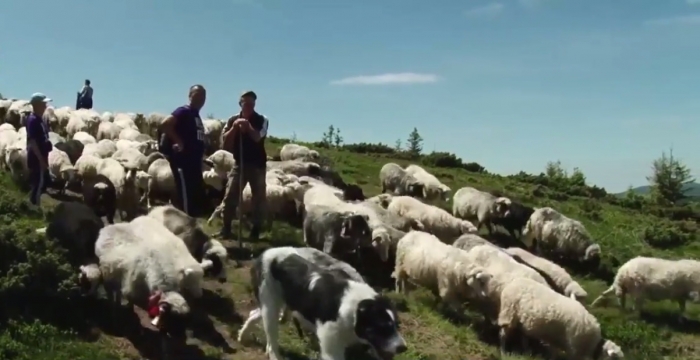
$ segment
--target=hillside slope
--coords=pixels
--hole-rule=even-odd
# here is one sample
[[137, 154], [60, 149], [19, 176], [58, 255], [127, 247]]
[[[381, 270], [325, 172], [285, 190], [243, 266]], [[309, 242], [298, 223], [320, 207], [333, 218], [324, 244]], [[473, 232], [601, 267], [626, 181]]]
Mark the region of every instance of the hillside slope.
[[[18, 192], [8, 182], [6, 174], [2, 174], [0, 193], [0, 266], [0, 298], [3, 304], [19, 294], [28, 299], [23, 307], [18, 303], [3, 315], [3, 322], [8, 318], [16, 319], [14, 330], [0, 336], [0, 360], [12, 358], [11, 354], [22, 353], [21, 359], [90, 359], [143, 358], [131, 341], [118, 336], [104, 335], [95, 343], [84, 343], [77, 335], [60, 333], [56, 329], [73, 329], [83, 334], [88, 327], [93, 334], [99, 326], [101, 315], [86, 309], [77, 299], [65, 300], [69, 293], [61, 291], [56, 285], [59, 281], [70, 281], [72, 273], [62, 264], [61, 251], [42, 239], [38, 239], [28, 230], [41, 224], [42, 214], [31, 210]], [[677, 241], [671, 228], [680, 224], [636, 211], [590, 199], [562, 195], [539, 186], [495, 175], [468, 172], [463, 169], [426, 168], [455, 190], [466, 185], [489, 191], [498, 191], [532, 206], [550, 206], [584, 223], [603, 249], [602, 270], [593, 275], [575, 277], [589, 292], [591, 300], [606, 288], [617, 266], [636, 255], [649, 255], [672, 258], [680, 256], [698, 258], [700, 250], [694, 233]], [[400, 305], [402, 330], [409, 344], [409, 352], [396, 359], [496, 359], [495, 333], [485, 333], [480, 315], [469, 312], [459, 321], [443, 316], [428, 291], [418, 290], [406, 297], [392, 295]], [[607, 336], [622, 346], [628, 359], [683, 359], [700, 358], [700, 323], [691, 320], [682, 325], [677, 320], [677, 305], [668, 302], [647, 304], [642, 317], [632, 312], [621, 311], [611, 300], [607, 305], [591, 310], [601, 322]], [[235, 352], [193, 338], [191, 342], [201, 346], [204, 351], [187, 359], [214, 359], [265, 360], [262, 345], [243, 345], [232, 342], [243, 319], [254, 305], [248, 287], [248, 272], [246, 268], [232, 269], [229, 283], [222, 285], [210, 283], [208, 288], [226, 298], [208, 306], [217, 329]], [[348, 182], [360, 184], [368, 196], [379, 193], [378, 174], [382, 165], [391, 160], [405, 166], [408, 162], [379, 155], [366, 155], [334, 150], [320, 150]], [[268, 246], [301, 245], [303, 240], [299, 231], [282, 224], [277, 224], [258, 244], [245, 244], [255, 255]], [[284, 326], [282, 344], [291, 358], [302, 359], [315, 354], [312, 346], [297, 338], [290, 326]], [[271, 139], [268, 148], [269, 154], [276, 154], [283, 143]], [[696, 320], [700, 315], [700, 308], [690, 305], [686, 316]], [[241, 253], [235, 244], [227, 243], [232, 253]], [[27, 322], [30, 316], [39, 318], [42, 325]], [[53, 298], [48, 309], [42, 309], [49, 295]], [[511, 359], [538, 359], [542, 357], [515, 357]], [[264, 340], [262, 332], [257, 330], [258, 338]], [[17, 276], [28, 273], [29, 279]], [[360, 355], [351, 359], [364, 359]]]

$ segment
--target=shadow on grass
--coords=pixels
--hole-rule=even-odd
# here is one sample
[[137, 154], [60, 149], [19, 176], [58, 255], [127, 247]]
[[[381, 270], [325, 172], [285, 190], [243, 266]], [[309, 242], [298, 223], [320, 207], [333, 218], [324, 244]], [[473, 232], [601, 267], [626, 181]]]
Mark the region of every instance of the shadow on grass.
[[220, 321], [227, 324], [242, 324], [243, 318], [236, 312], [235, 303], [231, 298], [220, 295], [208, 289], [204, 289], [202, 298], [198, 302], [202, 309], [206, 309], [208, 313]]
[[678, 311], [673, 312], [671, 311], [663, 311], [655, 313], [644, 311], [640, 312], [640, 318], [644, 321], [657, 326], [667, 327], [675, 331], [690, 334], [700, 334], [700, 321], [684, 317], [681, 321]]

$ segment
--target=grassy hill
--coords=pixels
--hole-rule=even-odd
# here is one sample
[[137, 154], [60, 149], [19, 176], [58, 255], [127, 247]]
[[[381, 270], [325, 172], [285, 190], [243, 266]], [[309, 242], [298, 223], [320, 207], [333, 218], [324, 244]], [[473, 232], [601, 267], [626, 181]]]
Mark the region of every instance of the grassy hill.
[[[0, 360], [9, 359], [58, 360], [137, 359], [145, 357], [140, 337], [116, 335], [103, 326], [102, 312], [73, 294], [68, 285], [75, 277], [65, 264], [65, 254], [51, 243], [34, 235], [31, 230], [40, 225], [45, 214], [31, 209], [18, 191], [9, 183], [6, 173], [0, 175], [0, 303], [3, 309], [0, 320], [10, 330], [0, 334]], [[607, 287], [617, 266], [636, 255], [648, 255], [670, 258], [686, 257], [699, 258], [696, 222], [661, 217], [658, 212], [643, 210], [602, 193], [600, 189], [551, 184], [535, 176], [520, 175], [507, 177], [457, 168], [425, 167], [455, 190], [463, 186], [470, 186], [489, 191], [496, 191], [533, 206], [552, 206], [567, 215], [583, 222], [604, 250], [601, 270], [593, 274], [575, 276], [590, 294], [590, 301]], [[393, 295], [399, 305], [402, 331], [409, 345], [409, 352], [396, 360], [449, 359], [496, 359], [498, 352], [496, 345], [497, 334], [486, 331], [479, 314], [468, 312], [459, 321], [443, 315], [428, 292], [420, 289], [405, 297]], [[612, 302], [591, 310], [601, 322], [606, 336], [619, 344], [629, 359], [674, 360], [700, 358], [700, 322], [690, 320], [681, 325], [677, 320], [677, 305], [669, 302], [648, 303], [642, 316], [630, 311], [622, 311]], [[186, 359], [266, 360], [262, 344], [243, 346], [233, 341], [242, 320], [254, 306], [248, 285], [248, 269], [231, 267], [228, 284], [207, 283], [210, 296], [206, 305], [213, 326], [233, 350], [193, 335], [190, 342], [204, 350], [188, 355]], [[369, 196], [379, 193], [378, 174], [382, 165], [390, 160], [406, 166], [409, 162], [396, 155], [321, 149], [322, 153], [342, 175], [347, 182], [359, 184]], [[244, 245], [255, 254], [267, 247], [303, 243], [300, 231], [283, 224], [277, 224], [259, 243]], [[316, 356], [312, 346], [297, 338], [290, 326], [283, 326], [282, 345], [290, 358], [301, 359]], [[691, 304], [686, 314], [691, 320], [700, 317], [700, 308]], [[273, 155], [282, 145], [282, 141], [270, 139], [268, 152]], [[227, 243], [233, 253], [241, 252], [235, 244]], [[522, 355], [508, 359], [541, 359]], [[261, 330], [256, 330], [259, 339], [265, 340]], [[54, 203], [45, 198], [46, 208]], [[592, 194], [586, 198], [575, 194]]]

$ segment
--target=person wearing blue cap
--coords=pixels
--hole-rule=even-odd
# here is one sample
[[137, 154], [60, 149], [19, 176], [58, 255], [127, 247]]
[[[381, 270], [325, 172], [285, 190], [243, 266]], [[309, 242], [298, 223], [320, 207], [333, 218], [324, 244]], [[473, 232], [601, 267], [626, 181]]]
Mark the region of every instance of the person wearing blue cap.
[[53, 100], [41, 93], [34, 93], [29, 100], [32, 107], [32, 112], [28, 117], [26, 122], [27, 138], [27, 164], [29, 171], [29, 180], [31, 188], [30, 195], [30, 202], [35, 205], [40, 205], [40, 199], [50, 180], [48, 169], [48, 154], [53, 150], [52, 145], [49, 139], [49, 131], [47, 123], [42, 119], [48, 103]]

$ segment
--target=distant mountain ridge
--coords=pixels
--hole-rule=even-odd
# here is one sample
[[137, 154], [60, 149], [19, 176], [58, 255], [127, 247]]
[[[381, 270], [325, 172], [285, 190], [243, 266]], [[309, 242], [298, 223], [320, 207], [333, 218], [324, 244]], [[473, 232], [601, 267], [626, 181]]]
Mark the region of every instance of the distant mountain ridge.
[[[700, 198], [700, 183], [691, 183], [684, 186], [687, 190], [686, 195], [693, 198]], [[647, 185], [633, 188], [631, 190], [636, 193], [642, 195], [649, 194], [651, 187]], [[614, 195], [622, 196], [626, 194], [626, 191], [618, 193]]]

